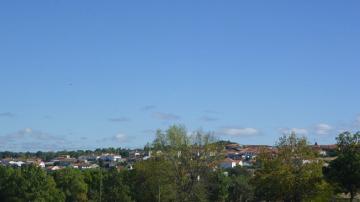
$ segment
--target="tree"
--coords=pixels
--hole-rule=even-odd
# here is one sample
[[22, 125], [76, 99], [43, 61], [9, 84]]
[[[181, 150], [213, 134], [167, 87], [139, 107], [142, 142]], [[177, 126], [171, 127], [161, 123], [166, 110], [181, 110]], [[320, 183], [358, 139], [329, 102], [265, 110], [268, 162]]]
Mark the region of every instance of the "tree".
[[228, 201], [233, 202], [240, 202], [251, 201], [253, 200], [254, 188], [250, 183], [250, 182], [252, 175], [249, 171], [244, 168], [238, 166], [234, 168], [233, 168], [228, 171], [230, 179], [231, 179], [229, 187], [229, 194]]
[[110, 169], [107, 173], [106, 171], [103, 181], [103, 201], [110, 202], [116, 201], [127, 202], [131, 202], [132, 200], [130, 196], [130, 191], [129, 187], [125, 184], [124, 183], [123, 175], [115, 169]]
[[360, 132], [353, 134], [349, 132], [345, 132], [340, 134], [336, 139], [338, 148], [339, 149], [337, 158], [329, 163], [329, 167], [325, 171], [327, 177], [333, 184], [337, 186], [339, 192], [344, 192], [350, 194], [350, 201], [353, 201], [356, 195], [360, 189]]
[[66, 168], [61, 170], [56, 171], [53, 175], [57, 186], [60, 190], [61, 189], [65, 196], [65, 201], [68, 202], [78, 202], [87, 201], [87, 192], [88, 188], [86, 183], [84, 182], [84, 178], [80, 171], [75, 169], [70, 168]]
[[293, 133], [289, 135], [285, 135], [279, 139], [277, 146], [278, 152], [275, 156], [271, 153], [265, 151], [258, 157], [259, 167], [252, 182], [255, 187], [255, 197], [259, 200], [277, 201], [277, 200], [298, 202], [316, 197], [323, 192], [322, 186], [325, 182], [322, 175], [322, 161], [315, 159], [316, 155], [313, 150], [309, 147], [305, 137], [298, 137]]
[[141, 161], [135, 164], [134, 169], [129, 172], [127, 182], [131, 185], [131, 189], [133, 194], [133, 198], [137, 201], [152, 201], [156, 202], [160, 201], [164, 202], [171, 201], [175, 201], [175, 196], [174, 189], [175, 191], [174, 174], [170, 162], [165, 160], [161, 157], [157, 157], [155, 158], [151, 158], [145, 161]]
[[223, 202], [228, 201], [229, 195], [229, 189], [231, 181], [231, 178], [222, 170], [217, 170], [213, 172], [209, 172], [207, 178], [206, 185], [209, 195], [208, 197], [210, 201]]
[[82, 173], [84, 177], [84, 182], [87, 184], [88, 188], [87, 197], [89, 201], [100, 201], [101, 196], [102, 192], [101, 184], [102, 182], [102, 176], [104, 175], [104, 171], [100, 169], [86, 169], [88, 170], [84, 170]]
[[48, 201], [52, 201], [56, 202], [60, 201], [64, 201], [64, 197], [60, 190], [57, 189], [54, 181], [51, 176], [49, 176], [41, 169], [37, 167], [33, 166], [24, 166], [20, 169], [14, 169], [10, 167], [6, 168], [1, 166], [0, 169], [0, 198], [4, 201], [41, 201], [43, 202]]
[[211, 165], [220, 157], [220, 153], [223, 149], [223, 147], [215, 143], [215, 139], [210, 133], [206, 133], [199, 131], [188, 137], [188, 132], [184, 126], [180, 126], [174, 125], [164, 132], [160, 130], [157, 131], [153, 146], [154, 153], [168, 161], [173, 174], [173, 179], [175, 186], [175, 201], [179, 201], [183, 202], [190, 201], [206, 201], [207, 199], [206, 187], [204, 181], [205, 174], [211, 169]]

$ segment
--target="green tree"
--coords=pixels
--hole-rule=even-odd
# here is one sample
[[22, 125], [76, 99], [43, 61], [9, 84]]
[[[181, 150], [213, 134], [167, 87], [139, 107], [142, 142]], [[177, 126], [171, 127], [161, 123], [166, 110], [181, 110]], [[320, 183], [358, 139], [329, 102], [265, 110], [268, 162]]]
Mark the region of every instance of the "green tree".
[[117, 171], [116, 169], [110, 169], [107, 173], [106, 171], [103, 181], [103, 192], [102, 196], [103, 201], [109, 202], [118, 201], [124, 202], [128, 202], [132, 201], [131, 197], [130, 196], [130, 190], [128, 186], [124, 183], [124, 178], [122, 173]]
[[[15, 182], [10, 180], [13, 176], [15, 174], [15, 170], [14, 169], [10, 167], [0, 166], [0, 198], [3, 199], [7, 200], [11, 197], [15, 196], [16, 194], [14, 188], [15, 190], [16, 186]], [[16, 174], [18, 174], [17, 172]]]
[[33, 166], [24, 166], [20, 169], [7, 168], [0, 166], [0, 198], [4, 201], [36, 201], [40, 202], [51, 201], [57, 202], [60, 201], [64, 201], [64, 197], [60, 190], [57, 189], [54, 181], [52, 177], [47, 175], [43, 170], [37, 167]]
[[70, 168], [66, 168], [61, 170], [56, 171], [53, 175], [57, 186], [60, 190], [61, 189], [65, 196], [65, 201], [70, 202], [78, 202], [87, 201], [87, 192], [88, 188], [86, 182], [85, 184], [84, 178], [80, 171], [75, 169]]
[[236, 167], [231, 169], [230, 168], [228, 172], [229, 174], [229, 178], [231, 179], [229, 187], [229, 194], [228, 201], [231, 202], [239, 202], [252, 201], [254, 196], [254, 188], [250, 183], [250, 182], [252, 175], [249, 171], [244, 168], [243, 168], [239, 166]]
[[154, 202], [163, 201], [161, 202], [174, 201], [175, 197], [174, 189], [175, 191], [174, 174], [170, 162], [165, 160], [161, 157], [157, 157], [155, 158], [151, 158], [145, 161], [141, 161], [135, 164], [134, 169], [129, 172], [128, 184], [131, 184], [132, 194], [133, 192], [133, 198], [137, 201], [145, 201]]
[[210, 201], [223, 202], [228, 201], [229, 195], [229, 189], [231, 181], [231, 179], [227, 174], [227, 173], [222, 170], [218, 170], [213, 172], [209, 172], [208, 176], [207, 177], [206, 185], [209, 195], [208, 197]]
[[360, 132], [353, 134], [349, 132], [345, 132], [340, 134], [337, 138], [338, 153], [338, 157], [334, 160], [330, 162], [329, 166], [326, 170], [326, 175], [331, 182], [338, 188], [338, 192], [344, 192], [350, 194], [350, 201], [353, 201], [356, 195], [360, 189]]
[[173, 179], [175, 186], [175, 201], [179, 201], [183, 202], [190, 201], [207, 201], [207, 196], [204, 175], [211, 169], [211, 165], [220, 157], [220, 153], [224, 148], [215, 143], [215, 139], [210, 133], [206, 133], [199, 131], [189, 136], [185, 127], [175, 125], [164, 131], [158, 130], [156, 134], [156, 138], [153, 143], [154, 154], [157, 154], [170, 163], [170, 167], [173, 173]]
[[84, 182], [87, 184], [88, 188], [87, 197], [89, 201], [100, 201], [101, 195], [103, 194], [102, 191], [102, 180], [104, 173], [104, 171], [100, 169], [86, 169], [88, 170], [84, 170], [82, 173], [84, 177]]
[[255, 196], [257, 200], [278, 201], [277, 200], [298, 202], [311, 199], [321, 194], [324, 190], [320, 188], [322, 184], [327, 183], [323, 180], [322, 171], [322, 162], [316, 159], [316, 154], [308, 145], [308, 143], [305, 137], [297, 137], [293, 132], [292, 134], [281, 137], [277, 144], [278, 154], [274, 156], [270, 153], [265, 151], [258, 157], [259, 167], [255, 173], [255, 177], [252, 181], [255, 186]]

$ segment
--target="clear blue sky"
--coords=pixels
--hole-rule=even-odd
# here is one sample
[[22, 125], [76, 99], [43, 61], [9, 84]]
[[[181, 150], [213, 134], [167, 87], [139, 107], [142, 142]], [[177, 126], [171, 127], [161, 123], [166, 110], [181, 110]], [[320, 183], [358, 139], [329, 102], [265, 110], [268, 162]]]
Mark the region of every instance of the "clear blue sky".
[[157, 127], [164, 129], [171, 124], [185, 124], [190, 131], [201, 128], [206, 131], [212, 131], [221, 138], [233, 140], [243, 144], [273, 144], [281, 134], [294, 131], [322, 144], [335, 143], [334, 136], [341, 130], [357, 131], [360, 125], [360, 1], [208, 1], [88, 1], [8, 1], [0, 2], [0, 150], [13, 150], [18, 151], [33, 150], [82, 149], [111, 146], [120, 147], [139, 147], [152, 140]]

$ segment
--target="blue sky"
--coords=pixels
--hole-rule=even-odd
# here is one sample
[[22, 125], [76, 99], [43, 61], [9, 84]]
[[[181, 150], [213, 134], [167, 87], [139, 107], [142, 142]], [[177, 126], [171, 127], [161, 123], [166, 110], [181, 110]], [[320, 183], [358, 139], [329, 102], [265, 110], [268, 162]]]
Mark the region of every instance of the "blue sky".
[[360, 61], [360, 1], [354, 1], [189, 1], [0, 1], [0, 150], [31, 151], [39, 150], [82, 149], [113, 146], [118, 147], [140, 147], [154, 138], [154, 131], [158, 128], [165, 129], [172, 124], [185, 124], [189, 131], [200, 129], [214, 132], [219, 138], [232, 140], [244, 144], [273, 144], [281, 134], [294, 131], [322, 144], [334, 143], [336, 134], [344, 130], [357, 131], [360, 127], [360, 95], [359, 91]]

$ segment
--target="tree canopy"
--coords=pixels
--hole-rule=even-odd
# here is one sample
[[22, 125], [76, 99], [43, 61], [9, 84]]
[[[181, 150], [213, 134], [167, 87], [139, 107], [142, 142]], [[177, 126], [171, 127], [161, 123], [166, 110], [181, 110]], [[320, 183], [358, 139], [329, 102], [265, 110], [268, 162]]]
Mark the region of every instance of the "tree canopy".
[[336, 138], [339, 151], [338, 152], [338, 157], [334, 160], [330, 162], [329, 166], [326, 170], [326, 174], [328, 178], [336, 187], [338, 192], [344, 192], [350, 194], [350, 198], [351, 202], [360, 190], [360, 132], [353, 134], [349, 132], [342, 133]]
[[313, 198], [320, 194], [326, 186], [326, 182], [323, 180], [322, 171], [322, 162], [314, 157], [317, 157], [312, 149], [307, 145], [309, 145], [305, 137], [299, 137], [294, 133], [282, 136], [277, 143], [278, 154], [274, 155], [265, 151], [258, 157], [259, 167], [255, 172], [255, 176], [252, 181], [255, 187], [255, 196], [258, 200], [277, 201], [292, 201], [297, 202]]

